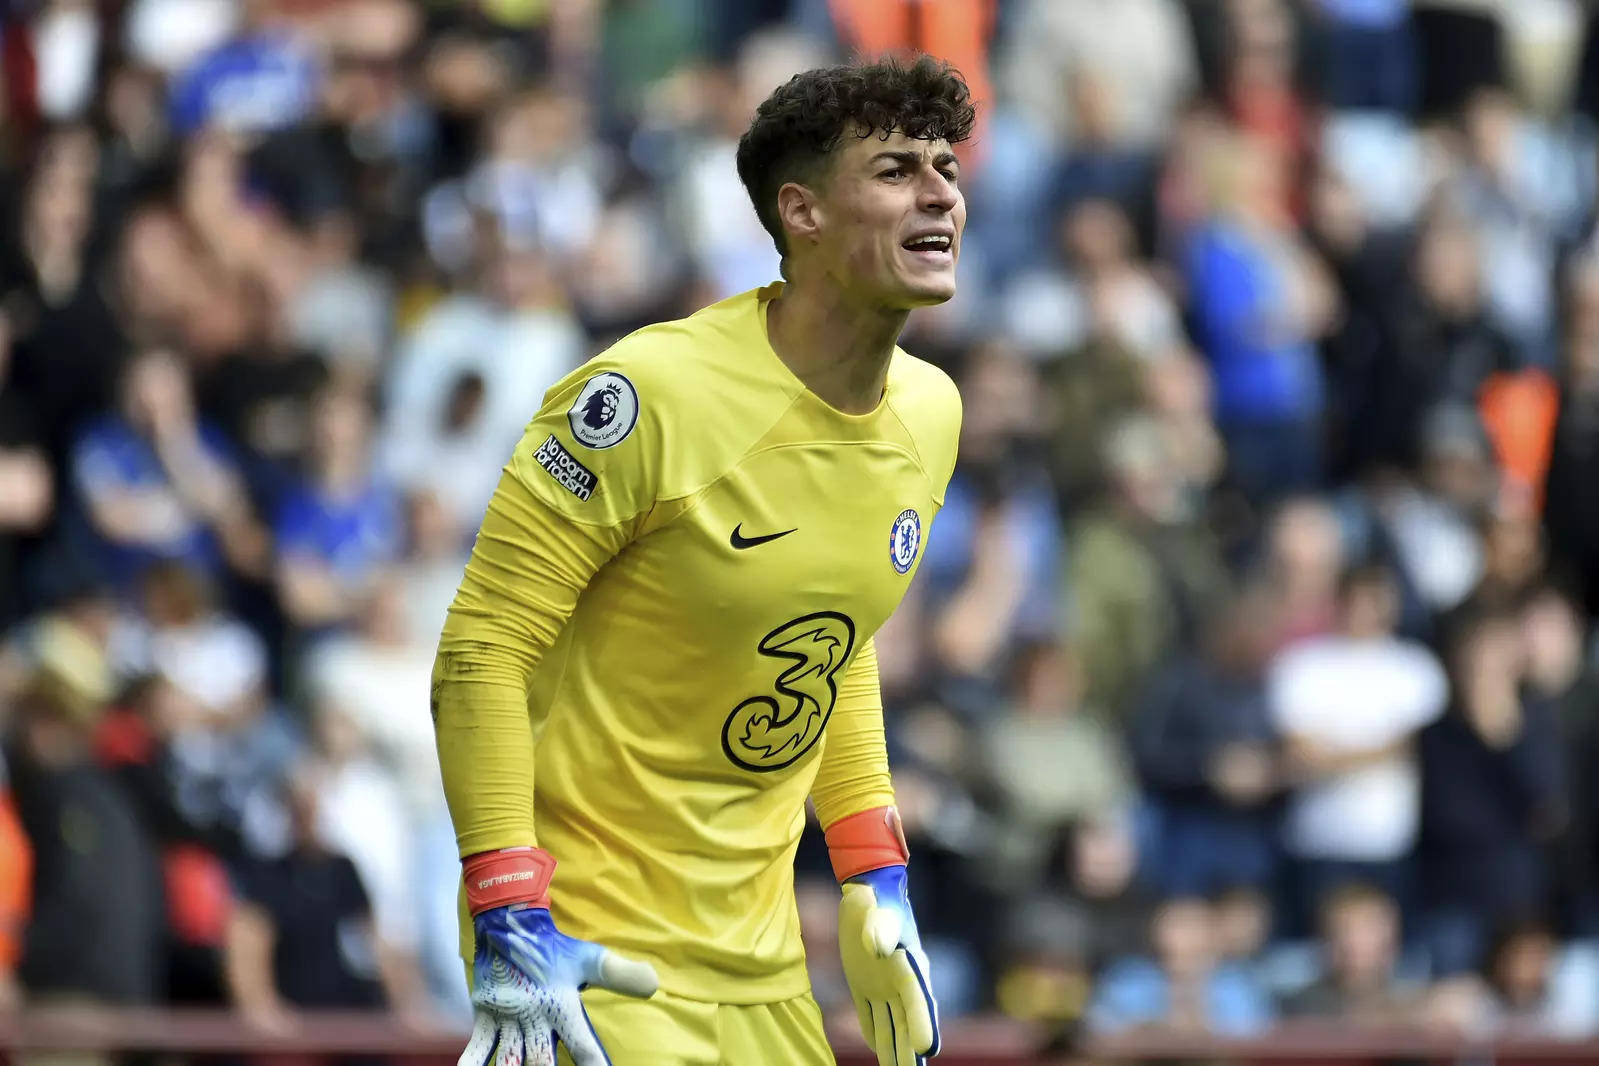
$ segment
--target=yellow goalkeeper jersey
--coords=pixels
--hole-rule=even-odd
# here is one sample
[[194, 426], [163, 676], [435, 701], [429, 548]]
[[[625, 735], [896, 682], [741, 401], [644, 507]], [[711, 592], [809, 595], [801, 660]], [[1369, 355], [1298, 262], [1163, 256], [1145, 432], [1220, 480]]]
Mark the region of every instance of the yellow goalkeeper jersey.
[[945, 373], [896, 348], [880, 405], [867, 415], [840, 413], [808, 390], [771, 349], [764, 321], [776, 284], [630, 335], [553, 387], [502, 474], [446, 623], [434, 671], [433, 710], [446, 789], [462, 854], [534, 843], [556, 856], [552, 909], [562, 931], [653, 962], [671, 994], [723, 1003], [771, 1002], [802, 994], [808, 986], [793, 894], [793, 860], [809, 795], [824, 823], [892, 802], [872, 635], [896, 608], [916, 570], [954, 464], [961, 404]]

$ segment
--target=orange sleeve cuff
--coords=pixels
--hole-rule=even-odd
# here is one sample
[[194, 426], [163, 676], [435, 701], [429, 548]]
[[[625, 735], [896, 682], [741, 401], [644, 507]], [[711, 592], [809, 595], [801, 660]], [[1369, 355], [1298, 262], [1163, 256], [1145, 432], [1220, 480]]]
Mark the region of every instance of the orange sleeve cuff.
[[518, 847], [474, 854], [463, 859], [463, 875], [469, 912], [474, 916], [486, 910], [516, 904], [546, 908], [550, 906], [548, 890], [557, 861], [545, 850], [528, 847]]
[[842, 818], [826, 828], [825, 837], [836, 879], [841, 883], [852, 877], [877, 869], [908, 863], [908, 850], [897, 808], [885, 805]]

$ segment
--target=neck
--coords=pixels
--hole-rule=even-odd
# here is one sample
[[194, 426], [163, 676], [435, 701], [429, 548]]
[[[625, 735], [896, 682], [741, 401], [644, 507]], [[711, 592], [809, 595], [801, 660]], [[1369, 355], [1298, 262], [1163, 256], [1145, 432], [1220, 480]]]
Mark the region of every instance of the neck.
[[907, 310], [893, 310], [850, 301], [838, 287], [821, 284], [795, 286], [791, 284], [768, 307], [768, 335], [774, 351], [808, 389], [836, 409], [853, 415], [874, 411], [881, 400], [894, 347], [909, 314]]

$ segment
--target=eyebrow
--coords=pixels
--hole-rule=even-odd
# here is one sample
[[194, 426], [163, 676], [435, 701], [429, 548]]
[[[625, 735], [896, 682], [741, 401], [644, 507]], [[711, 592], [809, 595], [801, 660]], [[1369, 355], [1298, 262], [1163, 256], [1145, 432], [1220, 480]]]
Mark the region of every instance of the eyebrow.
[[[919, 164], [923, 158], [922, 153], [911, 150], [882, 151], [873, 156], [870, 162], [874, 165], [881, 161], [892, 161], [905, 166], [913, 166]], [[958, 165], [958, 159], [952, 151], [946, 150], [937, 155], [933, 160], [934, 166], [953, 164]]]

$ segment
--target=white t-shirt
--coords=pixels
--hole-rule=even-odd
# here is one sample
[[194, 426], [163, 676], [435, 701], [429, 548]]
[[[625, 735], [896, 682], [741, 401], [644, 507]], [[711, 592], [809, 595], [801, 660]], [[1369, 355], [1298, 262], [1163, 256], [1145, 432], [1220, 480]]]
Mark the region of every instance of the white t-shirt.
[[[1335, 750], [1358, 752], [1384, 748], [1414, 733], [1443, 713], [1449, 695], [1446, 675], [1434, 656], [1420, 645], [1393, 639], [1357, 640], [1335, 635], [1298, 644], [1280, 655], [1269, 670], [1268, 693], [1273, 721], [1284, 735], [1300, 735]], [[1403, 857], [1414, 843], [1420, 823], [1420, 771], [1413, 753], [1403, 753], [1301, 787], [1290, 800], [1285, 828], [1286, 848], [1299, 857], [1361, 861], [1384, 861]]]

